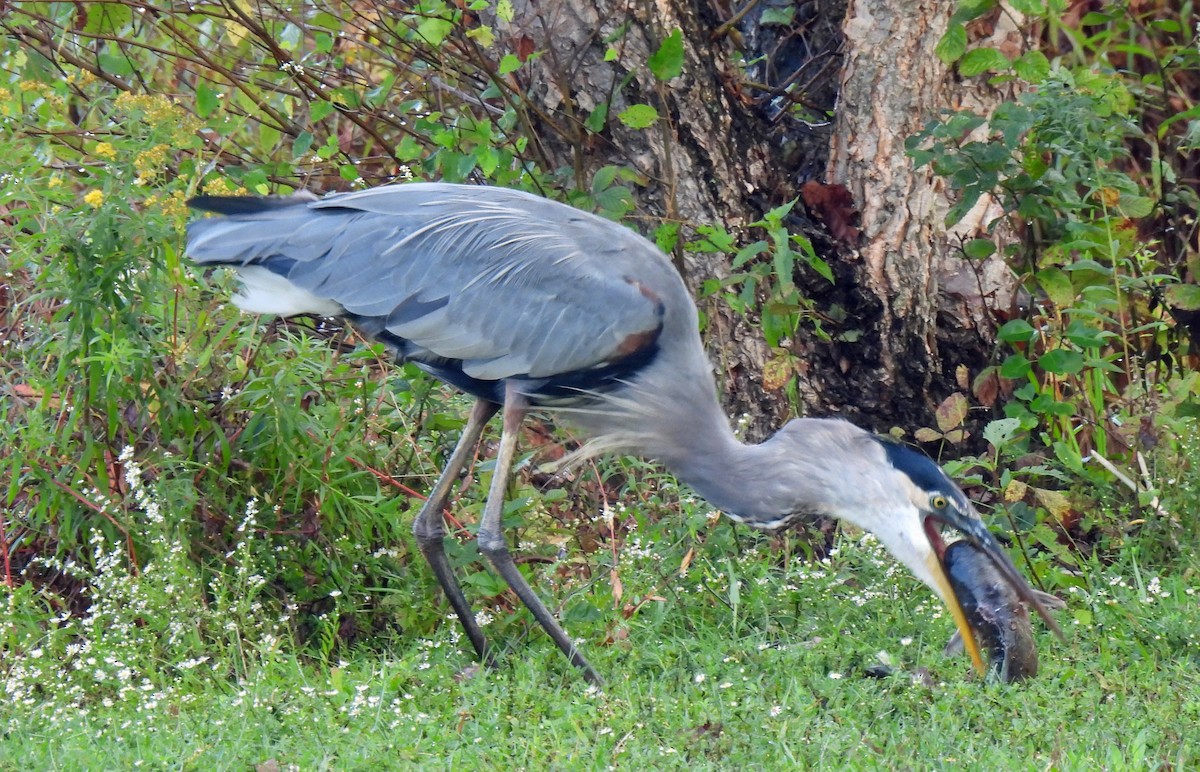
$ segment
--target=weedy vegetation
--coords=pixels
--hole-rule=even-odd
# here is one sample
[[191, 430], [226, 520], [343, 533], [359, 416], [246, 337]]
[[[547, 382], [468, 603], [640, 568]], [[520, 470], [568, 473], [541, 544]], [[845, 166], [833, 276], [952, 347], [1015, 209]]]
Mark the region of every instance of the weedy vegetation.
[[[952, 221], [986, 194], [1004, 211], [993, 236], [963, 243], [963, 260], [983, 262], [1021, 235], [1008, 259], [1031, 294], [1029, 313], [997, 322], [996, 366], [970, 376], [916, 439], [944, 453], [1031, 576], [1068, 601], [1065, 644], [1040, 634], [1040, 676], [1020, 687], [978, 681], [965, 659], [941, 654], [953, 626], [933, 597], [861, 533], [809, 531], [769, 536], [736, 529], [652, 466], [621, 458], [551, 474], [563, 437], [532, 428], [508, 511], [522, 564], [609, 681], [602, 689], [585, 685], [481, 560], [470, 540], [490, 475], [488, 434], [475, 473], [456, 490], [450, 554], [503, 665], [478, 672], [409, 535], [410, 519], [464, 423], [465, 401], [329, 321], [252, 319], [228, 306], [229, 277], [194, 270], [180, 255], [188, 195], [288, 192], [306, 180], [352, 187], [408, 178], [482, 181], [543, 191], [616, 218], [631, 211], [635, 168], [547, 169], [528, 130], [528, 107], [504, 79], [537, 52], [509, 52], [464, 4], [424, 0], [395, 18], [355, 14], [351, 6], [275, 7], [253, 16], [234, 3], [155, 12], [135, 3], [19, 3], [6, 10], [0, 54], [0, 216], [4, 224], [0, 294], [0, 683], [0, 768], [373, 768], [406, 765], [710, 768], [737, 766], [1188, 768], [1200, 764], [1200, 597], [1196, 318], [1196, 165], [1200, 142], [1195, 33], [1152, 7], [1107, 10], [1064, 25], [1056, 7], [1023, 9], [1043, 30], [1042, 51], [1016, 58], [968, 47], [966, 31], [988, 4], [964, 4], [938, 53], [967, 76], [1023, 85], [996, 115], [943, 115], [909, 149], [962, 195]], [[709, 223], [663, 225], [655, 235], [664, 247], [736, 255], [734, 274], [703, 292], [755, 320], [769, 345], [819, 321], [796, 276], [829, 280], [829, 267], [804, 236], [787, 232], [780, 207], [743, 235]], [[640, 132], [666, 119], [624, 83], [607, 102], [558, 129], [583, 157], [587, 138], [614, 126]], [[669, 34], [645, 68], [660, 87], [683, 66], [679, 41]], [[767, 374], [796, 395], [791, 365]]]

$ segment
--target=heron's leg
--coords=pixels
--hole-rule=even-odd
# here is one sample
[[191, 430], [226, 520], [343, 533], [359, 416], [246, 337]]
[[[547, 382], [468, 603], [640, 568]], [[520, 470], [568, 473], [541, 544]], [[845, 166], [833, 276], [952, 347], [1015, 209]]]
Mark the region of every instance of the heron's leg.
[[508, 549], [501, 522], [505, 497], [514, 456], [516, 441], [521, 423], [527, 412], [527, 403], [523, 397], [510, 386], [506, 388], [501, 441], [495, 463], [495, 469], [477, 539], [480, 549], [569, 660], [583, 671], [584, 676], [590, 683], [600, 683], [602, 679], [578, 650], [544, 603], [534, 592], [517, 568]]
[[482, 661], [491, 665], [484, 635], [475, 618], [474, 613], [454, 575], [444, 549], [445, 528], [443, 511], [451, 489], [471, 455], [488, 421], [498, 410], [497, 404], [484, 400], [480, 400], [475, 403], [463, 432], [446, 465], [413, 523], [413, 529], [418, 545], [460, 621], [471, 643]]

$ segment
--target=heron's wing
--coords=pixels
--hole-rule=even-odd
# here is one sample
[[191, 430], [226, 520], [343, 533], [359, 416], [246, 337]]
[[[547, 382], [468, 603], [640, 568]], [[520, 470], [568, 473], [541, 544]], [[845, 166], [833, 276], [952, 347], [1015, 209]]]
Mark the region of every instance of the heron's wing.
[[230, 214], [191, 223], [187, 251], [196, 262], [237, 266], [255, 293], [280, 293], [278, 313], [344, 313], [381, 337], [408, 343], [406, 357], [455, 360], [469, 377], [490, 382], [513, 377], [541, 378], [602, 368], [654, 345], [663, 324], [665, 297], [676, 298], [683, 284], [662, 253], [644, 239], [616, 223], [531, 195], [502, 189], [429, 183], [391, 186], [308, 201], [281, 199], [198, 199], [193, 205]]

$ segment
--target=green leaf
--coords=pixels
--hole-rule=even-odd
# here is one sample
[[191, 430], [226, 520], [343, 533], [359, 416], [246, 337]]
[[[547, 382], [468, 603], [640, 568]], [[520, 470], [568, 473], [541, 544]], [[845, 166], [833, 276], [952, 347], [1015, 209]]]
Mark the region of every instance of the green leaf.
[[965, 244], [963, 248], [967, 257], [977, 260], [982, 260], [987, 258], [996, 252], [996, 245], [991, 239], [972, 239]]
[[585, 121], [585, 126], [591, 133], [598, 134], [602, 131], [607, 121], [609, 107], [609, 103], [606, 101], [598, 104]]
[[973, 77], [986, 72], [990, 72], [1007, 70], [1011, 64], [1008, 58], [995, 49], [983, 47], [974, 49], [965, 53], [958, 65], [959, 73], [966, 77]]
[[196, 91], [196, 100], [197, 112], [201, 118], [206, 118], [216, 110], [220, 103], [220, 96], [206, 82], [200, 81], [197, 86]]
[[317, 101], [311, 103], [309, 108], [310, 118], [313, 122], [318, 122], [322, 120], [335, 110], [334, 106], [331, 102], [323, 101]]
[[437, 17], [425, 17], [417, 25], [416, 30], [419, 37], [432, 46], [439, 46], [449, 35], [453, 28], [453, 22], [448, 19]]
[[1122, 214], [1129, 218], [1141, 218], [1149, 216], [1153, 212], [1155, 205], [1155, 201], [1149, 197], [1121, 194], [1119, 198], [1119, 208]]
[[1081, 348], [1099, 348], [1107, 338], [1111, 337], [1115, 334], [1105, 330], [1091, 326], [1080, 320], [1074, 320], [1068, 325], [1065, 335], [1068, 340]]
[[1169, 306], [1178, 310], [1193, 311], [1200, 311], [1200, 285], [1192, 284], [1177, 284], [1169, 287], [1166, 291], [1166, 301]]
[[1045, 291], [1050, 300], [1059, 308], [1069, 308], [1074, 302], [1076, 294], [1069, 275], [1059, 268], [1046, 268], [1036, 273], [1036, 278], [1040, 287]]
[[794, 207], [798, 199], [793, 199], [768, 211], [764, 216], [763, 220], [754, 225], [766, 226], [777, 225], [781, 223]]
[[1013, 64], [1016, 75], [1030, 84], [1041, 84], [1049, 74], [1050, 64], [1046, 56], [1040, 51], [1030, 51], [1017, 59]]
[[1047, 11], [1046, 3], [1042, 0], [1011, 0], [1011, 6], [1022, 14], [1028, 16], [1037, 16], [1044, 15]]
[[325, 11], [319, 11], [308, 19], [309, 26], [319, 27], [328, 30], [338, 32], [342, 31], [342, 21], [335, 16]]
[[92, 2], [86, 4], [86, 20], [83, 31], [90, 35], [115, 35], [132, 22], [133, 18], [133, 9], [131, 4], [108, 2], [101, 3]]
[[274, 127], [264, 123], [259, 125], [258, 134], [258, 144], [260, 149], [269, 153], [277, 146], [281, 138], [281, 132]]
[[1002, 364], [1000, 370], [1001, 377], [1009, 379], [1017, 379], [1025, 377], [1031, 370], [1031, 364], [1027, 358], [1021, 354], [1012, 354]]
[[1026, 343], [1034, 339], [1037, 333], [1030, 323], [1023, 319], [1013, 319], [1001, 326], [997, 333], [1000, 340], [1010, 343]]
[[342, 179], [353, 182], [359, 179], [360, 175], [359, 171], [355, 165], [351, 163], [346, 163], [339, 166], [339, 174]]
[[1030, 402], [1030, 409], [1037, 413], [1045, 415], [1066, 416], [1073, 415], [1076, 411], [1075, 406], [1070, 403], [1057, 400], [1048, 394], [1040, 394]]
[[611, 219], [619, 219], [632, 210], [635, 205], [631, 192], [625, 187], [617, 185], [605, 189], [595, 196], [596, 205], [600, 212]]
[[1046, 372], [1065, 375], [1076, 374], [1082, 370], [1084, 363], [1083, 355], [1079, 352], [1069, 349], [1056, 349], [1043, 354], [1038, 360], [1039, 367]]
[[642, 129], [649, 127], [658, 121], [659, 113], [654, 107], [644, 104], [635, 104], [625, 109], [618, 115], [618, 119], [629, 128]]
[[292, 148], [293, 158], [299, 158], [305, 155], [311, 148], [314, 141], [314, 135], [308, 131], [302, 131], [297, 136], [293, 142]]
[[764, 10], [760, 16], [759, 23], [763, 26], [769, 26], [773, 25], [784, 26], [791, 26], [794, 20], [796, 7], [790, 4], [782, 7], [769, 7]]
[[102, 69], [106, 74], [121, 77], [125, 77], [133, 75], [134, 71], [134, 66], [129, 56], [110, 53], [106, 51], [97, 55], [97, 61]]
[[286, 51], [294, 51], [298, 46], [302, 37], [302, 32], [299, 26], [292, 23], [287, 23], [276, 37], [279, 47]]
[[966, 50], [967, 42], [967, 34], [964, 26], [959, 23], [952, 23], [938, 43], [935, 48], [935, 53], [941, 61], [947, 64], [953, 63], [963, 56]]
[[519, 69], [522, 64], [519, 58], [513, 54], [506, 54], [501, 60], [499, 64], [498, 71], [500, 75], [504, 75], [509, 74]]
[[418, 140], [410, 135], [406, 135], [401, 140], [395, 151], [398, 159], [405, 162], [416, 160], [422, 157], [425, 153], [424, 148]]
[[647, 64], [657, 79], [661, 81], [666, 81], [681, 75], [684, 53], [681, 30], [676, 28], [663, 41], [658, 50], [647, 59]]
[[982, 433], [983, 438], [994, 447], [998, 449], [1007, 446], [1021, 429], [1021, 421], [1016, 418], [1005, 418], [994, 420], [988, 423]]
[[468, 38], [474, 40], [481, 46], [485, 48], [491, 48], [495, 41], [495, 36], [491, 27], [486, 25], [482, 25], [470, 30], [466, 33]]

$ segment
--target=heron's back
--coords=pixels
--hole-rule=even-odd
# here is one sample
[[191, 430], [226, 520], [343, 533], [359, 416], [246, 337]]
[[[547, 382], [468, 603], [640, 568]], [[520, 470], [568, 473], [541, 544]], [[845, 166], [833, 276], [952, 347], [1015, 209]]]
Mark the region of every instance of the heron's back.
[[416, 182], [312, 199], [197, 198], [192, 205], [224, 215], [192, 222], [188, 232], [188, 256], [200, 263], [232, 266], [245, 285], [234, 301], [249, 311], [287, 315], [305, 313], [346, 317], [362, 330], [439, 377], [479, 397], [499, 401], [502, 382], [517, 380], [534, 401], [558, 400], [631, 382], [662, 356], [677, 360], [684, 351], [708, 365], [699, 346], [695, 308], [679, 275], [656, 246], [617, 223], [530, 194], [497, 188]]

